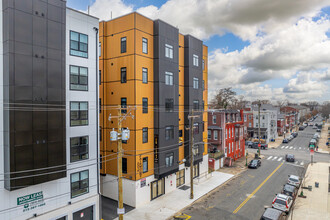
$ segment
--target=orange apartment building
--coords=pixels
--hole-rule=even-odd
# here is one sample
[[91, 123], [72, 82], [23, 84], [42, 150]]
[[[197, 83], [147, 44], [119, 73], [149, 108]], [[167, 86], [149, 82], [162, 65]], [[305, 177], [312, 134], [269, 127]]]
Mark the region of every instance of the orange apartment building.
[[100, 84], [99, 88], [100, 96], [100, 152], [102, 160], [101, 172], [101, 191], [104, 196], [117, 200], [117, 142], [110, 141], [110, 131], [118, 129], [118, 122], [119, 106], [126, 107], [120, 113], [127, 116], [122, 122], [122, 127], [130, 129], [130, 139], [123, 144], [123, 181], [124, 203], [136, 207], [146, 203], [185, 184], [190, 184], [189, 143], [189, 131], [184, 128], [189, 126], [188, 114], [194, 109], [202, 116], [196, 121], [194, 135], [195, 141], [198, 145], [194, 159], [194, 177], [199, 178], [207, 175], [208, 169], [207, 145], [203, 142], [207, 140], [207, 112], [202, 112], [207, 109], [207, 47], [203, 45], [203, 42], [189, 35], [181, 35], [178, 29], [160, 20], [152, 20], [135, 12], [109, 21], [101, 21], [99, 25], [100, 56], [99, 58]]

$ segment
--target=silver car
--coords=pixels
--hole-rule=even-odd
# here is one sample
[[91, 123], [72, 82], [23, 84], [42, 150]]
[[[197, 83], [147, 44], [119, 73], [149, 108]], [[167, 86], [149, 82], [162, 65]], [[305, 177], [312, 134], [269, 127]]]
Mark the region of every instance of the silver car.
[[299, 187], [300, 185], [300, 178], [297, 176], [293, 175], [289, 175], [289, 177], [287, 183], [296, 187]]
[[283, 211], [287, 213], [289, 213], [291, 207], [293, 202], [292, 197], [282, 194], [277, 194], [273, 201], [272, 205], [272, 209], [273, 208]]

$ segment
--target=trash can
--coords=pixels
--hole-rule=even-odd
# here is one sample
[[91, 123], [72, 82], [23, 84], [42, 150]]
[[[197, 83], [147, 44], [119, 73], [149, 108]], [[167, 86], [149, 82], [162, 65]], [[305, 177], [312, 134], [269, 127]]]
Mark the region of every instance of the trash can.
[[258, 159], [259, 157], [258, 153], [255, 153], [255, 159]]
[[315, 188], [318, 188], [319, 186], [319, 182], [315, 182]]

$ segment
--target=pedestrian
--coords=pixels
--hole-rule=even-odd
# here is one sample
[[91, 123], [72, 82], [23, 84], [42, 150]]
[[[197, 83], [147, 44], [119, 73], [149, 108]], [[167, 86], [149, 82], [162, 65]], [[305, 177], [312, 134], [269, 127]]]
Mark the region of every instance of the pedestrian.
[[316, 151], [318, 151], [318, 144], [316, 147]]

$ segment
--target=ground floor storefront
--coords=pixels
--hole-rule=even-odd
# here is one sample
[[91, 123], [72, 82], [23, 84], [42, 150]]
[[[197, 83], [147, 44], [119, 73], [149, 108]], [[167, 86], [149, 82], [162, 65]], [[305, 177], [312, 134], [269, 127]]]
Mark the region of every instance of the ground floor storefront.
[[[189, 185], [190, 181], [190, 167], [186, 167], [184, 163], [179, 165], [179, 170], [175, 173], [170, 174], [167, 176], [160, 179], [157, 179], [152, 175], [142, 179], [135, 181], [127, 179], [123, 179], [123, 200], [126, 205], [133, 207], [140, 207], [159, 198], [166, 194], [186, 185]], [[104, 176], [101, 176], [101, 192], [103, 196], [117, 201], [118, 195], [118, 186], [117, 177], [113, 175], [108, 175]], [[208, 173], [208, 155], [204, 155], [202, 161], [194, 165], [194, 170], [193, 174], [195, 179], [200, 179], [206, 177]]]

